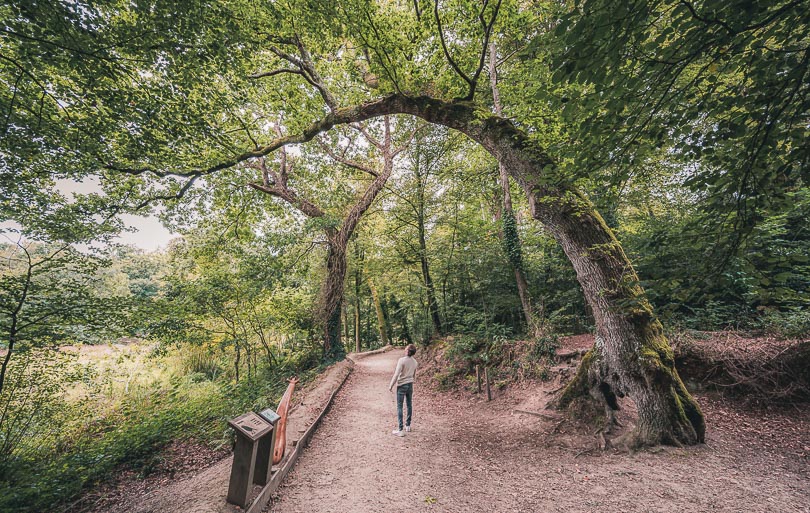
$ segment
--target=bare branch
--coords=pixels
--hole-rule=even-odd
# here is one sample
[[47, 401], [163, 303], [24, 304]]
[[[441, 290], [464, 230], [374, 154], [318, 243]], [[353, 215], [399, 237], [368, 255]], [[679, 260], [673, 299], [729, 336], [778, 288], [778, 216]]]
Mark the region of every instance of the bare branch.
[[256, 79], [275, 76], [280, 74], [287, 73], [292, 74], [303, 75], [303, 72], [301, 70], [289, 68], [282, 68], [267, 72], [261, 72], [249, 75], [248, 78], [252, 79]]
[[296, 42], [302, 62], [302, 68], [310, 77], [320, 93], [325, 102], [331, 111], [334, 111], [337, 107], [337, 101], [326, 86], [322, 78], [316, 70], [310, 54], [299, 37], [296, 35]]
[[419, 130], [419, 127], [413, 129], [410, 133], [408, 138], [406, 142], [399, 146], [394, 149], [392, 153], [392, 158], [398, 155], [402, 152], [406, 150], [410, 146]]
[[252, 182], [247, 184], [252, 188], [281, 199], [290, 204], [311, 218], [323, 217], [326, 214], [319, 207], [307, 199], [299, 197], [295, 191], [285, 187], [280, 187], [278, 183], [273, 187], [267, 187], [258, 183]]
[[491, 16], [489, 20], [486, 19], [485, 12], [489, 4], [489, 0], [484, 0], [478, 15], [478, 19], [480, 23], [484, 34], [481, 51], [479, 57], [476, 69], [472, 77], [467, 76], [460, 68], [450, 55], [444, 36], [441, 20], [439, 13], [439, 0], [434, 0], [434, 16], [436, 21], [442, 48], [448, 62], [452, 68], [469, 86], [469, 90], [466, 96], [461, 99], [468, 101], [473, 100], [477, 87], [477, 83], [486, 61], [486, 57], [489, 50], [489, 42], [494, 24], [498, 15], [502, 0], [498, 0], [494, 8]]
[[434, 17], [437, 24], [437, 29], [440, 37], [440, 41], [443, 52], [448, 62], [457, 75], [463, 79], [472, 89], [475, 83], [461, 70], [452, 57], [449, 52], [444, 36], [442, 24], [439, 12], [439, 0], [434, 0]]
[[470, 101], [474, 97], [475, 91], [479, 77], [485, 65], [486, 57], [489, 50], [489, 42], [494, 24], [497, 18], [501, 4], [501, 0], [498, 0], [495, 6], [490, 20], [487, 22], [484, 15], [489, 0], [485, 0], [479, 15], [479, 20], [484, 31], [484, 38], [477, 68], [471, 80], [469, 95], [465, 99]]
[[155, 196], [148, 198], [135, 206], [135, 211], [141, 210], [156, 201], [175, 201], [180, 199], [184, 196], [194, 183], [201, 175], [195, 175], [190, 177], [177, 193], [173, 194]]
[[365, 137], [367, 141], [377, 148], [381, 150], [384, 148], [384, 145], [371, 134], [365, 127], [365, 126], [359, 123], [352, 123], [348, 125], [355, 130], [359, 132]]
[[[329, 109], [333, 112], [337, 107], [337, 102], [335, 98], [326, 86], [322, 78], [317, 71], [311, 58], [311, 56], [300, 38], [296, 35], [293, 39], [287, 39], [283, 40], [283, 44], [293, 45], [297, 48], [299, 56], [296, 56], [282, 50], [275, 46], [270, 46], [270, 50], [280, 58], [296, 66], [299, 70], [290, 70], [289, 72], [301, 75], [309, 84], [316, 88]], [[285, 72], [284, 70], [277, 70], [264, 76], [268, 76]]]
[[331, 147], [318, 138], [316, 140], [322, 149], [334, 160], [346, 166], [369, 174], [375, 177], [379, 176], [379, 173], [375, 170], [359, 162], [349, 159], [342, 155], [340, 155], [333, 151]]

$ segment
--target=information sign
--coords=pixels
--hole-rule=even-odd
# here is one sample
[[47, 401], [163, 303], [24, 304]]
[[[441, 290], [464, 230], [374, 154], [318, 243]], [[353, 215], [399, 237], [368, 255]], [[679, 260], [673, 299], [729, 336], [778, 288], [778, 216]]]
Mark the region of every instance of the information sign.
[[270, 431], [273, 426], [258, 415], [252, 412], [249, 412], [233, 419], [229, 421], [229, 425], [251, 440], [257, 440]]

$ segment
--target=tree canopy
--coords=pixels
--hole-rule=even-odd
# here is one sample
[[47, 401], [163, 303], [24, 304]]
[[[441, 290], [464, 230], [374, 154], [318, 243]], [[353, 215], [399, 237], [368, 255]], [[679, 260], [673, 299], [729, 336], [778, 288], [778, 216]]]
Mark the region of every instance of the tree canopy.
[[[694, 304], [709, 305], [708, 290], [730, 281], [739, 287], [736, 300], [757, 307], [745, 278], [683, 288], [692, 271], [673, 272], [663, 264], [639, 277], [614, 233], [643, 237], [633, 248], [648, 258], [655, 241], [679, 236], [668, 223], [657, 223], [656, 210], [678, 216], [678, 198], [687, 198], [688, 209], [676, 226], [705, 238], [693, 250], [672, 244], [683, 255], [703, 255], [707, 276], [763, 269], [762, 262], [806, 265], [806, 233], [796, 230], [793, 202], [804, 204], [807, 175], [807, 13], [800, 2], [586, 2], [435, 0], [379, 2], [368, 0], [250, 2], [137, 0], [133, 2], [12, 2], [1, 7], [0, 112], [5, 113], [0, 146], [3, 218], [18, 221], [31, 236], [77, 242], [108, 234], [118, 227], [117, 215], [169, 202], [166, 218], [182, 225], [216, 210], [250, 222], [233, 230], [250, 239], [272, 215], [298, 217], [256, 191], [264, 191], [297, 207], [329, 241], [325, 280], [339, 285], [325, 317], [325, 348], [347, 323], [341, 308], [350, 232], [334, 238], [343, 215], [355, 221], [370, 208], [373, 197], [361, 196], [359, 210], [349, 210], [357, 174], [340, 175], [336, 169], [363, 170], [359, 162], [373, 157], [375, 120], [405, 114], [462, 133], [486, 151], [464, 148], [497, 177], [498, 165], [515, 180], [526, 200], [524, 208], [558, 242], [580, 285], [588, 308], [598, 340], [570, 391], [589, 389], [604, 402], [608, 419], [616, 395], [631, 395], [639, 406], [638, 443], [694, 443], [703, 440], [703, 415], [679, 378], [665, 333], [641, 285], [667, 291], [659, 304], [678, 294]], [[415, 231], [417, 242], [409, 257], [419, 259], [427, 309], [436, 335], [444, 330], [428, 244], [431, 195], [449, 185], [431, 182], [425, 158], [438, 162], [445, 137], [439, 129], [434, 146], [402, 154], [401, 164], [413, 173], [414, 184], [390, 190], [412, 208], [405, 215], [402, 204], [387, 210]], [[796, 306], [789, 290], [807, 290], [807, 269], [759, 274], [760, 283], [784, 283], [781, 307]], [[86, 180], [98, 180], [100, 193], [67, 199], [53, 189], [57, 179]], [[214, 281], [187, 295], [243, 291], [242, 285], [225, 286], [213, 272]], [[790, 232], [787, 251], [770, 252], [763, 245]], [[355, 296], [359, 296], [363, 246], [355, 246]], [[378, 290], [370, 283], [380, 325], [386, 324]], [[303, 163], [293, 177], [286, 160], [296, 152]], [[314, 210], [301, 192], [318, 197], [328, 208]], [[383, 190], [382, 172], [373, 172], [372, 190]], [[350, 130], [367, 135], [365, 144], [351, 143]], [[653, 191], [666, 183], [675, 193], [656, 197]], [[452, 256], [460, 233], [456, 222], [450, 236]], [[508, 246], [508, 262], [517, 263], [518, 247]], [[227, 293], [214, 301], [223, 304], [237, 300]], [[505, 225], [511, 242], [518, 226]], [[393, 156], [384, 169], [395, 176]], [[628, 206], [631, 193], [644, 200]], [[565, 281], [565, 273], [546, 277]]]

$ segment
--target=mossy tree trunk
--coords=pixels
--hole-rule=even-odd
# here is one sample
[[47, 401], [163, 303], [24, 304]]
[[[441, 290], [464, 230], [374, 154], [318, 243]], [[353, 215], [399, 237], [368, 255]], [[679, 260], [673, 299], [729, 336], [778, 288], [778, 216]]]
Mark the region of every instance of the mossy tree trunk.
[[326, 278], [322, 287], [316, 314], [316, 319], [322, 327], [324, 356], [328, 358], [339, 358], [345, 353], [341, 339], [341, 312], [344, 293], [344, 283], [347, 265], [346, 258], [346, 246], [338, 236], [340, 232], [328, 234], [328, 250], [326, 266]]

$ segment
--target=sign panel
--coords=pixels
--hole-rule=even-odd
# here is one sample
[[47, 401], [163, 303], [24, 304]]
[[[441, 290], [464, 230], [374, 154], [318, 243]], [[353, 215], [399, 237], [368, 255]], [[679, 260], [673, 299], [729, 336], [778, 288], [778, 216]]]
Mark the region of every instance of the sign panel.
[[251, 440], [257, 440], [270, 431], [271, 431], [273, 426], [256, 414], [252, 412], [249, 412], [233, 419], [229, 421], [229, 425], [240, 432]]
[[275, 425], [280, 418], [280, 417], [272, 408], [268, 408], [258, 413], [263, 419], [272, 424]]

